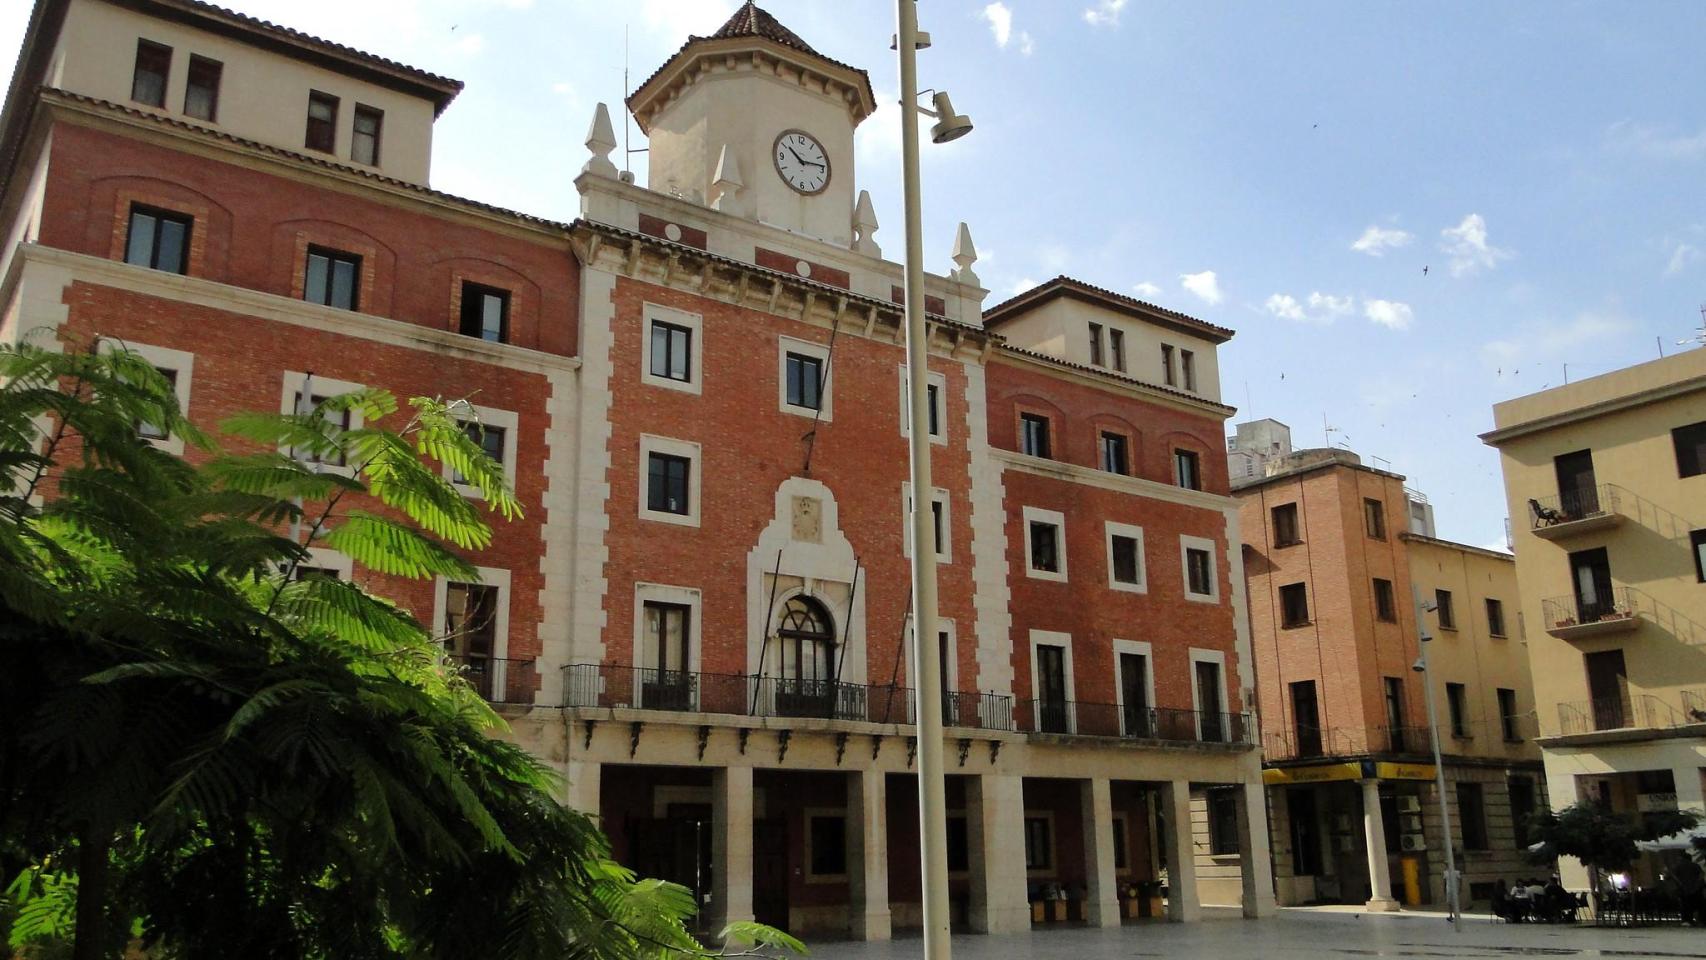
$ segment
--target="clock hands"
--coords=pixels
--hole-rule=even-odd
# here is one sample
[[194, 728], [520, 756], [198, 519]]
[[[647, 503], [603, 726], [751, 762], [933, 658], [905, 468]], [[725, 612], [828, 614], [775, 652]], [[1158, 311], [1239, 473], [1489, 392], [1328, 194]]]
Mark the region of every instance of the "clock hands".
[[796, 151], [790, 146], [784, 144], [785, 148], [794, 156], [795, 160], [803, 165], [808, 165], [824, 169], [826, 164], [806, 160]]

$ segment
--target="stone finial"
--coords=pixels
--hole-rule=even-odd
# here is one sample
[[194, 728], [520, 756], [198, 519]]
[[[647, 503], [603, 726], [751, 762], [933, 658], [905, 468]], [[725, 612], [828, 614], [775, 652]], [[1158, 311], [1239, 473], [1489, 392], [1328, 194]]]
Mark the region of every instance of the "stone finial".
[[874, 240], [872, 236], [879, 226], [868, 190], [860, 190], [853, 216], [854, 242], [852, 248], [855, 252], [878, 258], [882, 256], [880, 247]]
[[981, 280], [971, 268], [978, 258], [968, 226], [964, 221], [958, 224], [952, 255], [952, 259], [958, 268], [950, 273], [950, 278], [959, 283], [972, 286], [980, 286]]
[[608, 157], [618, 145], [615, 136], [607, 105], [601, 101], [598, 105], [584, 144], [593, 155], [583, 167], [583, 172], [605, 177], [614, 178], [618, 177], [618, 170]]
[[737, 157], [732, 153], [728, 144], [724, 144], [720, 150], [710, 189], [711, 206], [715, 209], [736, 212], [733, 208], [740, 193], [744, 188]]

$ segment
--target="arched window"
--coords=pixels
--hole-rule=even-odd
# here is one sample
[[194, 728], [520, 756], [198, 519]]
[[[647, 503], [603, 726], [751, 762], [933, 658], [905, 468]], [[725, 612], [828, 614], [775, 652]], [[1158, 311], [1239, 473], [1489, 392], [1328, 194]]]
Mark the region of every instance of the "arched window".
[[782, 652], [782, 674], [784, 678], [802, 681], [833, 681], [835, 673], [835, 636], [833, 620], [821, 603], [812, 597], [802, 595], [789, 599], [782, 611], [777, 632]]

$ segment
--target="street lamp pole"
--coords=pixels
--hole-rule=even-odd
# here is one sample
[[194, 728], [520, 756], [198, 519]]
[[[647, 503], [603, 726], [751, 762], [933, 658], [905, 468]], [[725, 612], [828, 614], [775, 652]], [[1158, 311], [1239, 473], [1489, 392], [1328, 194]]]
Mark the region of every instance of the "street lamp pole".
[[1435, 770], [1436, 788], [1446, 855], [1446, 872], [1445, 886], [1448, 898], [1449, 917], [1455, 931], [1461, 933], [1460, 884], [1456, 866], [1451, 816], [1446, 791], [1446, 781], [1441, 752], [1434, 692], [1429, 661], [1429, 647], [1432, 637], [1426, 622], [1426, 614], [1438, 608], [1435, 604], [1422, 602], [1418, 588], [1412, 585], [1412, 589], [1418, 629], [1420, 655], [1414, 667], [1423, 676], [1424, 696]]
[[927, 960], [946, 960], [951, 956], [948, 887], [941, 667], [938, 653], [929, 648], [937, 643], [937, 569], [934, 531], [930, 435], [928, 431], [927, 346], [921, 215], [916, 56], [919, 41], [915, 0], [897, 0], [896, 46], [899, 64], [904, 204], [906, 345], [910, 431], [912, 625], [910, 655], [915, 690], [924, 956]]

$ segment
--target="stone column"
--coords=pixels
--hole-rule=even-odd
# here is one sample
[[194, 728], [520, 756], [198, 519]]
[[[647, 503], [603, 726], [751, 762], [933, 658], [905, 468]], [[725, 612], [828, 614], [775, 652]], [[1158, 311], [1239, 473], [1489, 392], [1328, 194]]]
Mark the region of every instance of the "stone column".
[[1372, 912], [1390, 912], [1398, 910], [1399, 906], [1392, 894], [1389, 864], [1387, 852], [1383, 814], [1379, 799], [1379, 781], [1375, 779], [1360, 780], [1364, 814], [1365, 839], [1372, 897], [1367, 901], [1366, 908]]
[[711, 910], [714, 929], [719, 929], [728, 922], [753, 920], [753, 772], [751, 767], [731, 767], [715, 769], [712, 782], [713, 884]]
[[1201, 918], [1201, 905], [1197, 887], [1191, 806], [1191, 790], [1189, 781], [1173, 781], [1161, 785], [1161, 801], [1166, 820], [1166, 829], [1164, 839], [1168, 871], [1168, 921], [1173, 922], [1191, 922]]
[[1110, 780], [1094, 778], [1080, 781], [1081, 814], [1087, 883], [1087, 919], [1092, 926], [1117, 927], [1121, 922], [1116, 876]]
[[564, 802], [566, 806], [597, 819], [600, 812], [601, 764], [595, 761], [571, 761], [567, 763]]
[[977, 932], [995, 934], [1028, 932], [1030, 928], [1030, 909], [1027, 896], [1024, 851], [1023, 788], [1020, 776], [988, 775], [967, 776], [968, 860], [971, 883], [968, 924]]
[[1274, 916], [1276, 909], [1265, 787], [1259, 778], [1238, 785], [1235, 789], [1236, 811], [1242, 860], [1241, 869], [1243, 915], [1247, 918], [1260, 918]]
[[878, 769], [850, 771], [847, 776], [848, 801], [847, 827], [850, 895], [850, 933], [855, 940], [889, 940], [891, 935], [891, 919], [888, 886], [888, 849], [886, 833], [886, 774]]

